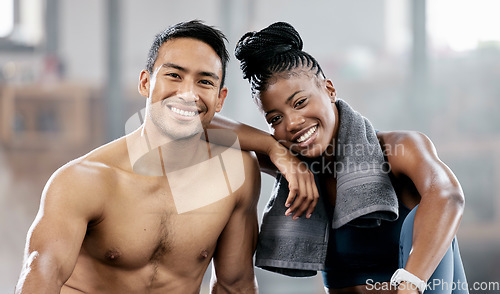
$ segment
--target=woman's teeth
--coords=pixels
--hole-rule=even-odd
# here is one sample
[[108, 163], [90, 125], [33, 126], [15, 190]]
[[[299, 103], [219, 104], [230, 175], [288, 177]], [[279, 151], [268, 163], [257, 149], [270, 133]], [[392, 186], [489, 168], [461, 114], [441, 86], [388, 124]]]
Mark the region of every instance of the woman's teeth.
[[311, 128], [308, 132], [304, 134], [298, 139], [297, 140], [298, 144], [299, 143], [303, 142], [310, 138], [312, 134], [316, 131], [317, 127], [318, 126], [315, 126]]
[[180, 115], [188, 117], [192, 117], [196, 115], [198, 113], [196, 112], [190, 111], [186, 111], [173, 107], [169, 108], [174, 112]]

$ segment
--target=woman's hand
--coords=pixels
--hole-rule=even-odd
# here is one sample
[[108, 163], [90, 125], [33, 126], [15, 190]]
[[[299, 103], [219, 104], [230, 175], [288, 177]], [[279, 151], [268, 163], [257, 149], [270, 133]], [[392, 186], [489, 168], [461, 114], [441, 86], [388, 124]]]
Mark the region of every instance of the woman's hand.
[[[210, 124], [210, 129], [224, 129], [236, 133], [242, 150], [251, 151], [255, 151], [258, 157], [261, 170], [275, 176], [277, 169], [282, 173], [289, 183], [289, 188], [290, 192], [285, 205], [289, 208], [286, 212], [286, 216], [293, 214], [293, 218], [296, 219], [305, 213], [308, 219], [311, 215], [319, 199], [319, 194], [315, 183], [313, 174], [310, 172], [305, 163], [296, 158], [289, 150], [278, 142], [268, 133], [244, 124], [231, 120], [220, 115], [216, 115]], [[230, 136], [230, 140], [224, 139], [224, 135], [213, 139], [213, 135], [211, 140], [217, 144], [225, 146], [231, 146], [234, 142], [234, 138]]]
[[285, 147], [277, 142], [269, 149], [268, 154], [269, 158], [276, 167], [283, 175], [289, 183], [289, 194], [285, 204], [288, 209], [284, 214], [288, 216], [293, 214], [294, 221], [306, 212], [306, 218], [310, 218], [317, 204], [319, 197], [319, 193], [315, 182], [313, 173], [308, 169], [307, 165], [295, 156]]

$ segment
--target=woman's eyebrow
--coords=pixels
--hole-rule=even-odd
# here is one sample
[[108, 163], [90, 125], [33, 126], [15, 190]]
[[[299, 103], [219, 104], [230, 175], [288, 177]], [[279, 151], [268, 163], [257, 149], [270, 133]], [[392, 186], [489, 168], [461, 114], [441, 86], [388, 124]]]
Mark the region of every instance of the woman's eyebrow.
[[299, 90], [295, 92], [293, 94], [287, 98], [286, 103], [290, 103], [288, 102], [293, 99], [295, 95], [299, 94], [297, 93], [303, 92], [303, 90]]
[[[290, 100], [291, 100], [298, 94], [302, 92], [304, 92], [304, 90], [299, 90], [295, 92], [287, 98], [286, 103], [288, 104]], [[271, 113], [277, 110], [273, 109], [267, 112], [265, 112], [265, 116], [266, 116]]]

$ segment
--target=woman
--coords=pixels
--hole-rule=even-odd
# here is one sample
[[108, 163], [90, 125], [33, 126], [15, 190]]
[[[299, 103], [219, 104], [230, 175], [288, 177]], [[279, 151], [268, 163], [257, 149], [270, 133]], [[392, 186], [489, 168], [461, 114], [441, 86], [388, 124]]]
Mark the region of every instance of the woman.
[[[276, 142], [282, 144], [308, 163], [309, 168], [319, 162], [323, 168], [346, 160], [345, 147], [358, 146], [356, 141], [348, 141], [361, 132], [362, 144], [378, 139], [377, 146], [391, 169], [386, 171], [398, 198], [381, 211], [371, 211], [366, 215], [356, 213], [362, 217], [335, 220], [338, 208], [353, 203], [349, 192], [341, 202], [337, 196], [345, 186], [339, 186], [337, 182], [347, 178], [351, 172], [356, 173], [366, 157], [371, 159], [372, 150], [365, 152], [353, 168], [335, 167], [333, 172], [322, 170], [314, 174], [321, 198], [328, 200], [325, 211], [330, 214], [333, 209], [333, 227], [328, 233], [328, 246], [323, 274], [326, 293], [422, 293], [427, 282], [431, 282], [425, 293], [469, 293], [464, 287], [465, 277], [457, 245], [454, 238], [463, 213], [464, 197], [459, 183], [449, 168], [439, 160], [432, 142], [424, 135], [414, 132], [373, 132], [369, 122], [365, 121], [344, 102], [336, 97], [336, 91], [332, 82], [324, 76], [320, 66], [312, 56], [302, 50], [302, 41], [296, 30], [289, 24], [278, 22], [260, 31], [247, 33], [239, 41], [236, 48], [236, 57], [240, 60], [244, 78], [248, 79], [251, 85], [253, 97], [264, 114], [275, 140], [252, 128], [240, 125], [231, 126], [239, 135], [242, 148], [268, 154], [273, 164], [266, 165], [269, 172], [284, 171], [286, 178], [294, 180], [293, 187], [302, 191], [289, 192], [286, 185], [276, 185], [277, 194], [288, 194], [286, 215], [294, 214], [294, 218], [306, 223], [317, 200], [315, 187], [307, 184], [307, 175], [293, 176], [292, 169], [298, 170], [289, 155], [284, 154]], [[382, 164], [377, 173], [353, 189], [365, 189], [359, 194], [377, 198], [378, 193], [369, 193], [365, 188], [373, 182], [380, 186], [370, 190], [391, 197], [391, 191], [384, 184]], [[363, 221], [375, 219], [365, 216], [379, 212], [387, 216], [375, 220], [376, 225], [367, 225]], [[277, 199], [271, 199], [273, 206], [284, 206]], [[354, 126], [346, 121], [351, 115]], [[390, 281], [399, 287], [389, 287]], [[293, 202], [295, 192], [300, 196]], [[300, 217], [305, 211], [306, 219]], [[363, 148], [369, 145], [359, 145]]]

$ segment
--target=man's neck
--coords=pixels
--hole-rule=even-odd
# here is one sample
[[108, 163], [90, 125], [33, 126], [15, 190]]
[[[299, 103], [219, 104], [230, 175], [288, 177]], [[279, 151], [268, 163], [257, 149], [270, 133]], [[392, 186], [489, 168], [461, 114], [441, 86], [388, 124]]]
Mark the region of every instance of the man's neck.
[[127, 143], [131, 164], [134, 172], [145, 175], [164, 175], [169, 172], [181, 169], [209, 159], [210, 157], [210, 149], [208, 143], [201, 139], [201, 132], [192, 136], [180, 139], [174, 139], [161, 133], [154, 125], [150, 126], [143, 124], [138, 130], [127, 137]]
[[194, 136], [187, 138], [172, 140], [166, 144], [158, 147], [161, 152], [162, 161], [164, 164], [165, 171], [168, 172], [184, 168], [209, 159], [210, 157], [210, 149], [208, 143], [200, 138], [202, 134], [197, 134]]

